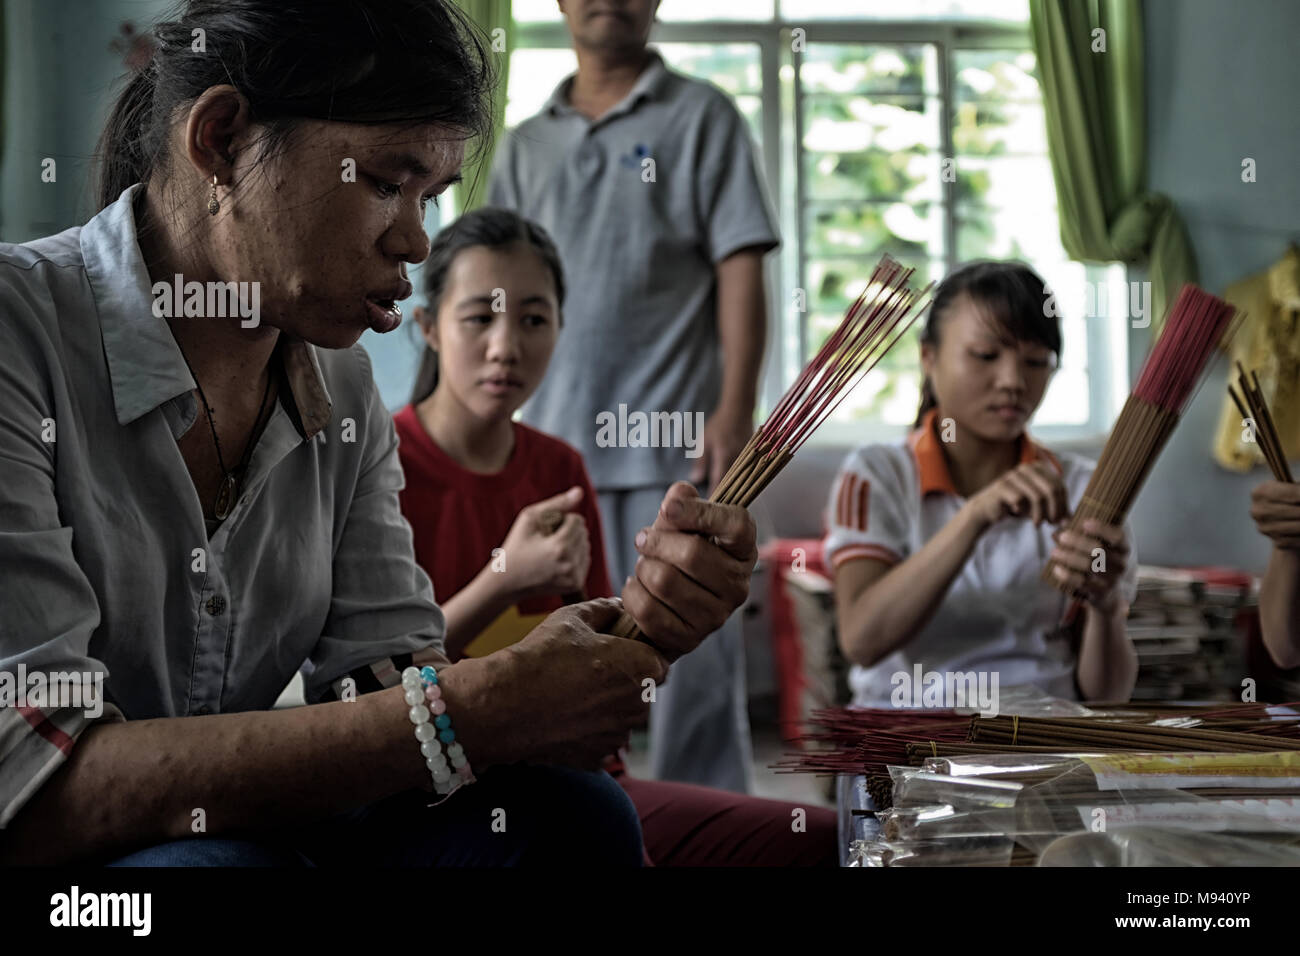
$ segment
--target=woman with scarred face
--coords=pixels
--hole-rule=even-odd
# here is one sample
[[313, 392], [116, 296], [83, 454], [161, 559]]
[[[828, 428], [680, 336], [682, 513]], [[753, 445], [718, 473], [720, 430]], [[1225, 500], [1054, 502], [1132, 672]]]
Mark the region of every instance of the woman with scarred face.
[[[191, 0], [155, 29], [156, 51], [114, 105], [102, 142], [101, 211], [83, 226], [21, 245], [0, 245], [0, 472], [0, 666], [101, 675], [108, 700], [100, 720], [59, 702], [0, 711], [0, 858], [10, 862], [98, 861], [150, 865], [361, 863], [433, 865], [552, 862], [637, 865], [643, 855], [635, 812], [615, 783], [593, 770], [645, 717], [644, 680], [662, 681], [672, 660], [690, 651], [743, 601], [755, 556], [753, 524], [743, 510], [703, 502], [685, 485], [670, 490], [642, 563], [620, 597], [650, 643], [608, 635], [621, 603], [611, 598], [560, 609], [509, 650], [451, 664], [443, 654], [444, 622], [400, 511], [397, 438], [357, 338], [398, 327], [409, 267], [429, 255], [424, 216], [486, 130], [492, 75], [484, 45], [451, 3], [435, 0]], [[150, 290], [179, 276], [187, 283], [258, 283], [257, 323], [234, 316], [157, 315]], [[302, 667], [309, 706], [273, 711], [278, 694]], [[491, 827], [497, 809], [509, 820], [503, 833]]]

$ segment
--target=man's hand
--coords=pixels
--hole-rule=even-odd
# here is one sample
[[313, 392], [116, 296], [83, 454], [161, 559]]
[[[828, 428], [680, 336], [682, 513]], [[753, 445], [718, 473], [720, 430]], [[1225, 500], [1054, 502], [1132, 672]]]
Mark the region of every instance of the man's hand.
[[692, 484], [679, 482], [670, 487], [653, 526], [638, 533], [635, 544], [641, 556], [622, 591], [623, 605], [636, 621], [646, 639], [671, 661], [694, 649], [705, 637], [717, 630], [748, 595], [750, 575], [757, 559], [755, 526], [747, 511], [739, 506], [715, 504], [699, 498]]
[[690, 481], [697, 486], [705, 485], [711, 494], [753, 434], [753, 413], [740, 412], [724, 406], [719, 406], [705, 423], [701, 444], [701, 455], [695, 461], [690, 474]]

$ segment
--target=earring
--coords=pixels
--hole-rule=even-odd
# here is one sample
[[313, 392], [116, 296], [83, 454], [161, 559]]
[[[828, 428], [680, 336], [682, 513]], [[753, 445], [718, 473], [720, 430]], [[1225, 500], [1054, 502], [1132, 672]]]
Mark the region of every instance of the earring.
[[218, 177], [214, 171], [210, 197], [207, 205], [207, 209], [210, 215], [214, 216], [220, 211], [220, 204], [217, 198], [217, 183]]

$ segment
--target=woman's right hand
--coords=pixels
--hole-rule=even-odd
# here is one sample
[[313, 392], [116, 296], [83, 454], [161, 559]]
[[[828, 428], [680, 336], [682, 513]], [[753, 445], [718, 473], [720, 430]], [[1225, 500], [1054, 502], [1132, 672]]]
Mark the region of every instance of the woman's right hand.
[[565, 607], [551, 614], [522, 640], [487, 657], [464, 659], [443, 673], [444, 696], [467, 755], [475, 769], [491, 764], [524, 761], [562, 764], [587, 769], [598, 769], [603, 759], [625, 744], [630, 730], [646, 723], [653, 685], [663, 682], [669, 666], [649, 644], [620, 638], [608, 633], [623, 608], [617, 599], [605, 598]]
[[1061, 522], [1070, 515], [1067, 492], [1060, 475], [1044, 463], [1030, 461], [1006, 472], [968, 500], [967, 506], [985, 529], [1007, 517], [1028, 518], [1036, 524]]
[[[591, 561], [590, 543], [587, 526], [582, 516], [572, 512], [582, 501], [583, 488], [575, 486], [563, 493], [525, 507], [519, 512], [502, 546], [504, 565], [501, 582], [504, 590], [512, 600], [538, 595], [562, 594], [581, 591], [585, 585]], [[557, 529], [547, 513], [559, 513], [563, 517]]]

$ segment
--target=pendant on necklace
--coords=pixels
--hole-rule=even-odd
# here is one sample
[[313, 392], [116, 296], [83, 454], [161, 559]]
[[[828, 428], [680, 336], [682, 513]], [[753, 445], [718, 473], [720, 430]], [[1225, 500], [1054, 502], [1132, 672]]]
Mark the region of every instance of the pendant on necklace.
[[215, 500], [214, 515], [218, 520], [224, 520], [230, 513], [236, 492], [236, 479], [232, 473], [227, 473], [221, 483]]

